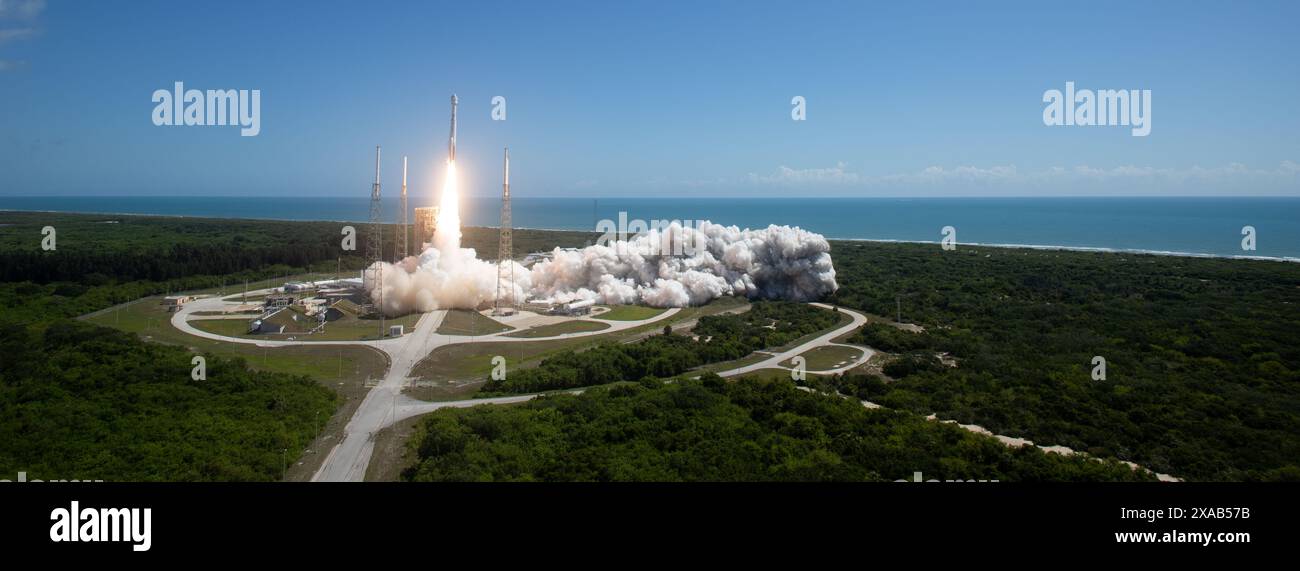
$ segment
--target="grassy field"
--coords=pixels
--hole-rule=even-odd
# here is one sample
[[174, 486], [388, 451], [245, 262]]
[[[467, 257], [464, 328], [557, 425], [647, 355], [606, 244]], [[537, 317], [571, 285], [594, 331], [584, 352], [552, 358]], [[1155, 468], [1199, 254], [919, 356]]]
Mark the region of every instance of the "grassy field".
[[496, 321], [475, 311], [456, 309], [447, 312], [442, 322], [435, 332], [446, 335], [483, 335], [507, 331], [513, 328]]
[[734, 360], [708, 364], [698, 368], [697, 371], [708, 371], [715, 372], [724, 371], [757, 363], [773, 356], [769, 354], [756, 352], [742, 358]]
[[520, 338], [535, 338], [556, 336], [569, 333], [588, 332], [598, 331], [609, 328], [608, 324], [590, 321], [574, 320], [539, 326], [507, 334], [506, 336]]
[[[307, 375], [320, 380], [340, 379], [348, 376], [347, 372], [379, 374], [387, 368], [386, 359], [378, 352], [362, 346], [302, 347], [284, 347], [267, 349], [246, 344], [227, 343], [196, 337], [177, 330], [170, 323], [171, 314], [160, 305], [161, 297], [152, 297], [86, 318], [89, 322], [134, 333], [149, 341], [185, 346], [199, 352], [211, 352], [225, 356], [246, 358], [250, 366], [271, 371]], [[230, 328], [246, 330], [247, 322], [242, 319], [214, 320], [194, 321], [196, 326], [211, 327], [215, 329]]]
[[[826, 333], [826, 331], [819, 331], [804, 336], [778, 347], [774, 347], [769, 350], [775, 353], [779, 353], [791, 349], [818, 337]], [[838, 320], [832, 329], [844, 326], [851, 322], [853, 318], [844, 312], [838, 312]]]
[[190, 324], [198, 329], [206, 332], [229, 337], [255, 338], [259, 337], [256, 335], [251, 335], [248, 333], [249, 325], [249, 320], [243, 319], [196, 319], [190, 320]]
[[[255, 369], [306, 376], [339, 393], [343, 403], [331, 418], [320, 418], [322, 426], [318, 438], [288, 470], [288, 480], [306, 482], [320, 465], [329, 449], [342, 435], [342, 430], [368, 390], [364, 382], [369, 378], [382, 376], [388, 368], [388, 358], [380, 351], [364, 346], [299, 346], [268, 348], [247, 344], [227, 343], [196, 337], [177, 330], [170, 323], [171, 314], [160, 305], [161, 297], [150, 297], [89, 316], [84, 320], [97, 324], [135, 333], [145, 340], [187, 347], [192, 351], [244, 359], [249, 366]], [[242, 331], [248, 325], [244, 319], [206, 320], [195, 322], [195, 326], [234, 327]], [[217, 325], [223, 321], [231, 325]]]
[[[323, 330], [313, 334], [298, 333], [270, 334], [248, 333], [248, 324], [251, 319], [214, 319], [190, 320], [193, 326], [204, 331], [225, 336], [249, 339], [286, 340], [291, 337], [296, 341], [314, 342], [321, 341], [349, 341], [378, 339], [380, 323], [378, 319], [347, 317], [327, 323]], [[395, 318], [389, 318], [384, 321], [384, 332], [393, 325], [402, 325], [406, 333], [411, 332], [421, 315], [417, 313]]]
[[599, 319], [621, 321], [637, 321], [652, 318], [662, 313], [666, 309], [632, 305], [616, 305], [611, 307], [610, 311], [593, 317]]
[[[840, 346], [823, 346], [806, 352], [800, 355], [806, 360], [806, 371], [822, 371], [858, 363], [862, 358], [864, 352], [855, 348]], [[784, 366], [793, 366], [790, 360], [780, 363]]]
[[[791, 371], [775, 368], [768, 368], [751, 372], [741, 376], [744, 378], [753, 378], [766, 380], [770, 381], [781, 380], [787, 381], [791, 380]], [[828, 378], [824, 375], [819, 375], [809, 371], [806, 375], [806, 379], [810, 381], [822, 378]]]
[[[312, 341], [333, 341], [378, 339], [381, 323], [378, 319], [347, 316], [326, 324], [323, 330], [315, 334], [295, 336], [297, 340]], [[422, 314], [418, 313], [414, 313], [403, 316], [386, 318], [382, 324], [385, 337], [390, 327], [397, 325], [403, 326], [404, 332], [409, 334], [414, 328]]]
[[[627, 342], [659, 333], [665, 325], [692, 322], [700, 316], [735, 311], [748, 305], [744, 298], [724, 297], [703, 306], [684, 308], [672, 316], [655, 322], [616, 332], [556, 340], [501, 343], [465, 343], [439, 347], [414, 368], [412, 376], [449, 386], [467, 381], [484, 381], [492, 368], [491, 360], [495, 356], [503, 356], [511, 370], [533, 367], [549, 356], [568, 350], [581, 350], [604, 342]], [[414, 398], [441, 399], [449, 389], [432, 389], [412, 392]], [[461, 386], [455, 386], [455, 398], [469, 397]], [[477, 383], [472, 390], [479, 389]]]

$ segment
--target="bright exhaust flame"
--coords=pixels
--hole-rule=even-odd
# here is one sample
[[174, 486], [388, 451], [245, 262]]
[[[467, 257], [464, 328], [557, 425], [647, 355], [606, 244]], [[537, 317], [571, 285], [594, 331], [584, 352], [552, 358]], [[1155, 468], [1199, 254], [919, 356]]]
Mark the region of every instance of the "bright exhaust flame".
[[433, 246], [444, 253], [452, 252], [459, 248], [461, 239], [459, 209], [458, 184], [455, 160], [448, 160], [446, 174], [437, 217], [437, 229], [435, 233]]

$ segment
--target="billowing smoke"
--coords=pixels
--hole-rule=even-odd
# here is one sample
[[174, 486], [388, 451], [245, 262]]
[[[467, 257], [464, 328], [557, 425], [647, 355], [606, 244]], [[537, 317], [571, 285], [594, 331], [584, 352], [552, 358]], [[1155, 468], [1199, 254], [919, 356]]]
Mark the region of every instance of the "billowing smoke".
[[[424, 312], [440, 309], [462, 308], [474, 309], [497, 298], [497, 264], [478, 259], [475, 250], [459, 247], [461, 238], [456, 169], [455, 161], [448, 161], [443, 191], [440, 202], [436, 231], [431, 244], [420, 244], [426, 249], [419, 257], [411, 256], [396, 264], [376, 263], [363, 273], [364, 286], [386, 315], [402, 315], [413, 311]], [[514, 299], [525, 300], [529, 289], [528, 271], [514, 261], [516, 283], [504, 285], [514, 289]]]
[[[797, 228], [774, 226], [753, 230], [702, 222], [692, 226], [674, 222], [669, 227], [652, 229], [626, 241], [610, 240], [578, 250], [554, 249], [552, 259], [539, 262], [529, 270], [514, 262], [514, 299], [559, 302], [591, 299], [599, 303], [622, 304], [639, 303], [660, 307], [679, 307], [702, 304], [724, 295], [797, 301], [814, 300], [837, 289], [829, 244], [823, 236]], [[388, 315], [453, 308], [478, 308], [496, 299], [497, 264], [477, 259], [474, 249], [459, 248], [459, 220], [440, 221], [433, 243], [417, 258], [413, 256], [397, 264], [378, 263], [383, 288], [377, 288], [375, 267], [365, 273], [366, 287]]]

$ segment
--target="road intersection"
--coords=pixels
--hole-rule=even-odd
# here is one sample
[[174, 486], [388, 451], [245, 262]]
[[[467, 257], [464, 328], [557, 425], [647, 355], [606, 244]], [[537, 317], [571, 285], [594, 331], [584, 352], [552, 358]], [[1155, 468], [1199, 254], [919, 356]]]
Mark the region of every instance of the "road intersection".
[[[211, 318], [216, 316], [197, 316], [199, 312], [219, 312], [230, 301], [221, 297], [207, 297], [190, 302], [172, 316], [171, 323], [178, 329], [191, 335], [224, 342], [248, 344], [264, 347], [276, 347], [312, 345], [366, 345], [382, 351], [389, 358], [389, 367], [383, 379], [369, 390], [345, 427], [342, 439], [331, 449], [322, 465], [312, 477], [312, 481], [362, 481], [373, 451], [375, 435], [381, 430], [401, 420], [448, 407], [467, 407], [483, 404], [502, 404], [522, 402], [536, 398], [538, 394], [439, 402], [420, 401], [403, 394], [402, 389], [415, 366], [438, 347], [462, 343], [529, 342], [567, 339], [607, 334], [634, 328], [669, 318], [681, 310], [673, 307], [645, 320], [604, 321], [609, 327], [596, 331], [577, 332], [545, 337], [508, 337], [503, 332], [477, 336], [436, 334], [447, 313], [446, 309], [424, 313], [410, 332], [400, 337], [370, 340], [325, 341], [252, 339], [219, 335], [196, 328], [190, 322], [190, 317]], [[268, 293], [272, 290], [261, 290], [250, 294]]]

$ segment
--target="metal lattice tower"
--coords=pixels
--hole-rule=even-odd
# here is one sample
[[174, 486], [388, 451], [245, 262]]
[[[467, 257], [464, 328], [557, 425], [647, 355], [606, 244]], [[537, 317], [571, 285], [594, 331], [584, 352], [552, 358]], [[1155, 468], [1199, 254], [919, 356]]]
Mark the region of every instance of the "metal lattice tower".
[[[369, 218], [370, 230], [367, 242], [366, 258], [370, 265], [367, 271], [372, 271], [376, 290], [382, 291], [382, 272], [377, 264], [383, 261], [382, 242], [380, 163], [381, 150], [380, 146], [376, 146], [375, 169], [375, 178], [372, 189]], [[372, 309], [380, 314], [380, 323], [379, 336], [383, 338], [383, 312], [376, 300], [371, 299]]]
[[512, 254], [512, 227], [509, 176], [509, 153], [506, 147], [504, 154], [504, 175], [499, 244], [499, 253], [497, 287], [494, 310], [494, 314], [512, 313], [517, 307], [517, 303], [514, 293], [514, 266]]
[[401, 192], [401, 202], [400, 206], [402, 211], [401, 221], [402, 225], [402, 258], [409, 256], [408, 241], [409, 232], [408, 229], [409, 224], [408, 217], [407, 188], [407, 157], [403, 156], [403, 174]]

